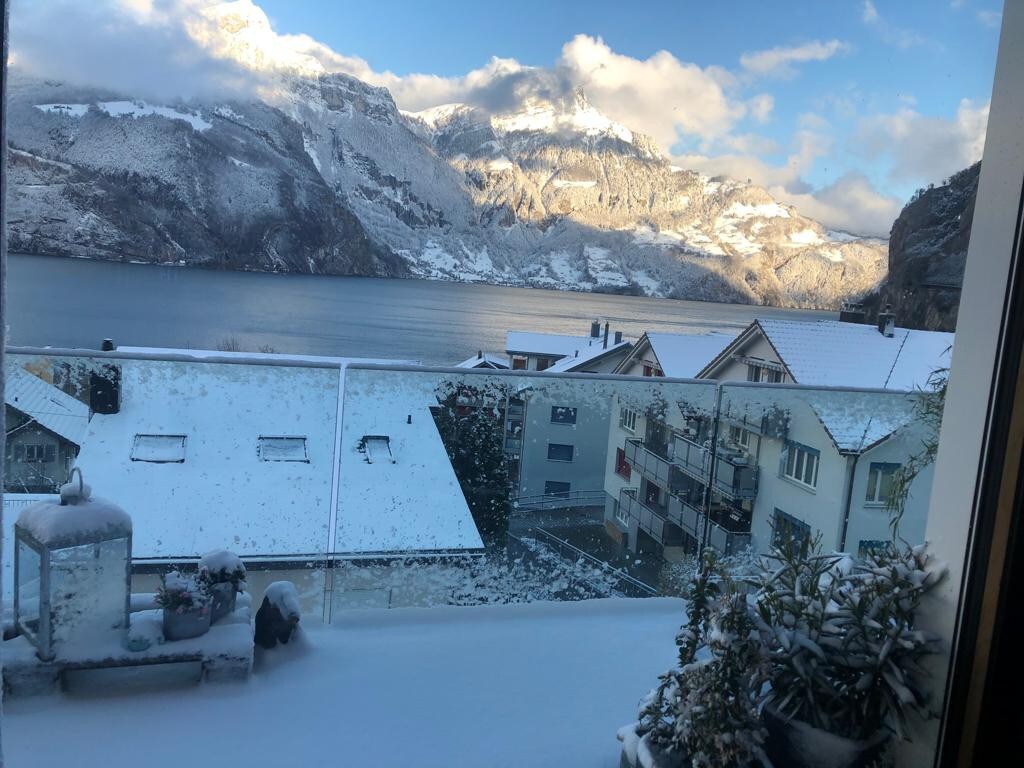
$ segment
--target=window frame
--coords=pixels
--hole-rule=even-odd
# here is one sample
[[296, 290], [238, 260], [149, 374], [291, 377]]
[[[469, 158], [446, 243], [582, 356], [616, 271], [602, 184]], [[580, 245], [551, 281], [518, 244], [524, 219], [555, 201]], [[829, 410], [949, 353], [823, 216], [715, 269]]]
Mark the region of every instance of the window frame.
[[[308, 436], [298, 435], [259, 435], [257, 439], [257, 456], [261, 462], [276, 463], [310, 463], [308, 440]], [[301, 441], [303, 458], [269, 458], [265, 456], [263, 450], [265, 441]]]
[[[565, 463], [572, 463], [575, 459], [575, 445], [550, 442], [547, 445], [547, 461]], [[556, 447], [561, 448], [569, 448], [570, 458], [566, 459], [554, 458], [552, 456], [552, 449]]]
[[[820, 451], [814, 448], [795, 441], [787, 440], [781, 455], [779, 474], [781, 478], [812, 492], [817, 490], [820, 468]], [[810, 484], [806, 480], [808, 458], [814, 460], [813, 476]], [[793, 475], [789, 473], [792, 464]]]
[[632, 434], [636, 434], [636, 426], [641, 412], [628, 407], [620, 405], [619, 418], [619, 427]]
[[[575, 407], [551, 405], [551, 410], [550, 423], [552, 424], [566, 426], [575, 426], [577, 423], [578, 409]], [[556, 419], [556, 411], [560, 411], [571, 412], [571, 421], [567, 419]]]
[[[130, 452], [130, 460], [133, 462], [138, 462], [154, 464], [184, 464], [187, 458], [187, 446], [188, 444], [187, 435], [179, 434], [136, 433], [133, 438], [132, 446]], [[181, 459], [168, 459], [138, 458], [135, 454], [138, 447], [140, 438], [163, 438], [169, 441], [173, 439], [180, 439], [181, 453]]]
[[[545, 485], [544, 496], [548, 496], [556, 498], [568, 498], [571, 493], [571, 482], [569, 481], [546, 480]], [[555, 485], [560, 486], [565, 486], [563, 490], [550, 490], [550, 487]]]
[[[895, 462], [870, 462], [867, 475], [864, 505], [868, 507], [886, 507], [889, 502], [888, 494], [883, 499], [879, 495], [884, 477], [889, 476], [889, 489], [891, 493], [892, 478], [902, 465]], [[874, 484], [872, 480], [872, 474], [875, 474]]]

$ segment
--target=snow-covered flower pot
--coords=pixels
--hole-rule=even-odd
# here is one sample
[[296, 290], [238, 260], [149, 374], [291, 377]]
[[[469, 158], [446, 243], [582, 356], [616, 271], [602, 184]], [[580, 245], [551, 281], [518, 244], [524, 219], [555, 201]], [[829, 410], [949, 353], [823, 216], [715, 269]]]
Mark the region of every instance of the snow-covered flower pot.
[[176, 571], [171, 571], [163, 577], [163, 583], [156, 593], [156, 602], [163, 610], [163, 624], [164, 638], [169, 641], [183, 640], [200, 636], [209, 630], [211, 623], [211, 595], [206, 585], [195, 576], [183, 576]]
[[206, 587], [212, 598], [212, 623], [216, 623], [220, 619], [233, 613], [235, 609], [237, 593], [245, 589], [246, 570], [240, 558], [227, 550], [215, 550], [205, 554], [200, 560], [198, 578]]
[[765, 751], [773, 765], [791, 768], [866, 768], [877, 763], [887, 749], [891, 734], [887, 731], [879, 731], [870, 740], [860, 741], [839, 736], [798, 720], [786, 720], [769, 707], [764, 709], [764, 717], [768, 735], [765, 745]]
[[164, 608], [163, 613], [163, 631], [165, 640], [170, 641], [183, 640], [198, 637], [209, 631], [211, 624], [211, 611], [208, 605], [189, 609], [172, 609]]

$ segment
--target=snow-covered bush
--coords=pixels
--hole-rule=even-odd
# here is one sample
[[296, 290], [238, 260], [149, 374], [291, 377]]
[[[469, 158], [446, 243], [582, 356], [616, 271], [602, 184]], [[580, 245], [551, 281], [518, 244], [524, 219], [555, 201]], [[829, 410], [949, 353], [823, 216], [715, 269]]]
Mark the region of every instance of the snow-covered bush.
[[245, 589], [246, 570], [242, 561], [237, 555], [226, 550], [214, 550], [202, 556], [199, 561], [198, 580], [207, 585], [230, 582], [237, 592]]
[[688, 617], [676, 639], [679, 652], [679, 665], [660, 677], [660, 685], [645, 698], [635, 730], [643, 749], [653, 749], [673, 763], [685, 760], [696, 768], [736, 768], [764, 763], [763, 745], [766, 734], [759, 717], [758, 701], [765, 671], [763, 654], [755, 618], [743, 589], [721, 570], [714, 551], [707, 549], [687, 591]]
[[[689, 555], [679, 560], [672, 562], [666, 561], [662, 564], [659, 574], [659, 590], [662, 595], [686, 597], [694, 580], [702, 570], [702, 558], [696, 555]], [[716, 555], [716, 569], [719, 574], [733, 582], [741, 588], [756, 577], [760, 570], [760, 559], [750, 548], [728, 555]]]
[[930, 569], [924, 547], [907, 548], [893, 545], [857, 564], [845, 555], [821, 555], [814, 546], [808, 554], [791, 545], [769, 555], [756, 599], [759, 628], [768, 655], [770, 688], [765, 699], [783, 718], [799, 720], [839, 736], [859, 740], [871, 739], [884, 729], [905, 737], [904, 720], [911, 710], [927, 717], [925, 697], [918, 683], [920, 658], [936, 651], [937, 639], [917, 628], [916, 613], [922, 596], [938, 582], [939, 574]]
[[207, 607], [211, 600], [211, 596], [205, 584], [193, 576], [183, 576], [179, 571], [170, 571], [162, 577], [162, 583], [156, 592], [155, 603], [161, 608], [179, 613]]

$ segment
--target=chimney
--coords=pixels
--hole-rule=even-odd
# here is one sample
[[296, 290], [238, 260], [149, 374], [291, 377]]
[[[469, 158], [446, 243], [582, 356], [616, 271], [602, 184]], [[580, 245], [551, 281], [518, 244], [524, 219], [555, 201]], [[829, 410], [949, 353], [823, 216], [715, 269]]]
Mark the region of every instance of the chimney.
[[890, 338], [894, 336], [895, 321], [895, 317], [890, 305], [886, 303], [884, 311], [878, 313], [877, 324], [878, 331], [884, 336]]
[[616, 331], [614, 337], [614, 344], [617, 345], [622, 343], [623, 331]]
[[482, 350], [478, 350], [478, 359], [482, 359]]
[[606, 350], [608, 346], [609, 330], [609, 324], [607, 321], [604, 328], [603, 346]]
[[116, 349], [116, 347], [112, 339], [108, 338], [104, 338], [101, 344], [101, 351], [112, 351]]
[[599, 338], [600, 334], [600, 323], [598, 320], [594, 320], [591, 325], [591, 330], [590, 334], [591, 338]]
[[839, 318], [840, 322], [863, 324], [866, 322], [866, 313], [862, 304], [851, 302], [844, 302], [841, 308]]
[[113, 365], [104, 365], [99, 369], [90, 373], [89, 395], [90, 399], [89, 404], [92, 411], [101, 414], [117, 414], [120, 409], [120, 369]]

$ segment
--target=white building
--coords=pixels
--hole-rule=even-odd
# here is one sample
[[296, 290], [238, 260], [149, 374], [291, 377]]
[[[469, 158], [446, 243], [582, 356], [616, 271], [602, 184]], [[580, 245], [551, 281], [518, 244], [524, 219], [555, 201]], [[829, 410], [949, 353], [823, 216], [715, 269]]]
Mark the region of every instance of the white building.
[[[506, 352], [509, 357], [509, 366], [515, 370], [545, 371], [563, 358], [583, 357], [590, 361], [585, 372], [611, 372], [619, 360], [612, 352], [627, 349], [622, 340], [622, 333], [617, 331], [612, 337], [607, 323], [602, 335], [599, 321], [593, 321], [589, 337], [519, 331], [508, 331], [506, 341]], [[603, 349], [610, 354], [593, 354]]]
[[[721, 380], [720, 405], [708, 403], [708, 393], [695, 385], [658, 419], [622, 404], [612, 438], [617, 454], [609, 463], [606, 487], [614, 499], [606, 516], [633, 549], [661, 549], [668, 556], [692, 549], [702, 540], [729, 552], [750, 545], [763, 552], [783, 530], [803, 540], [820, 534], [823, 548], [859, 552], [890, 539], [888, 491], [893, 472], [921, 447], [922, 433], [910, 397], [896, 393], [926, 386], [932, 372], [946, 365], [953, 335], [828, 321], [760, 321], [756, 321], [696, 372], [701, 378]], [[913, 484], [899, 533], [910, 542], [923, 540], [931, 476], [929, 468]], [[894, 394], [727, 385], [732, 380], [892, 389]], [[638, 344], [632, 366], [663, 364]]]

